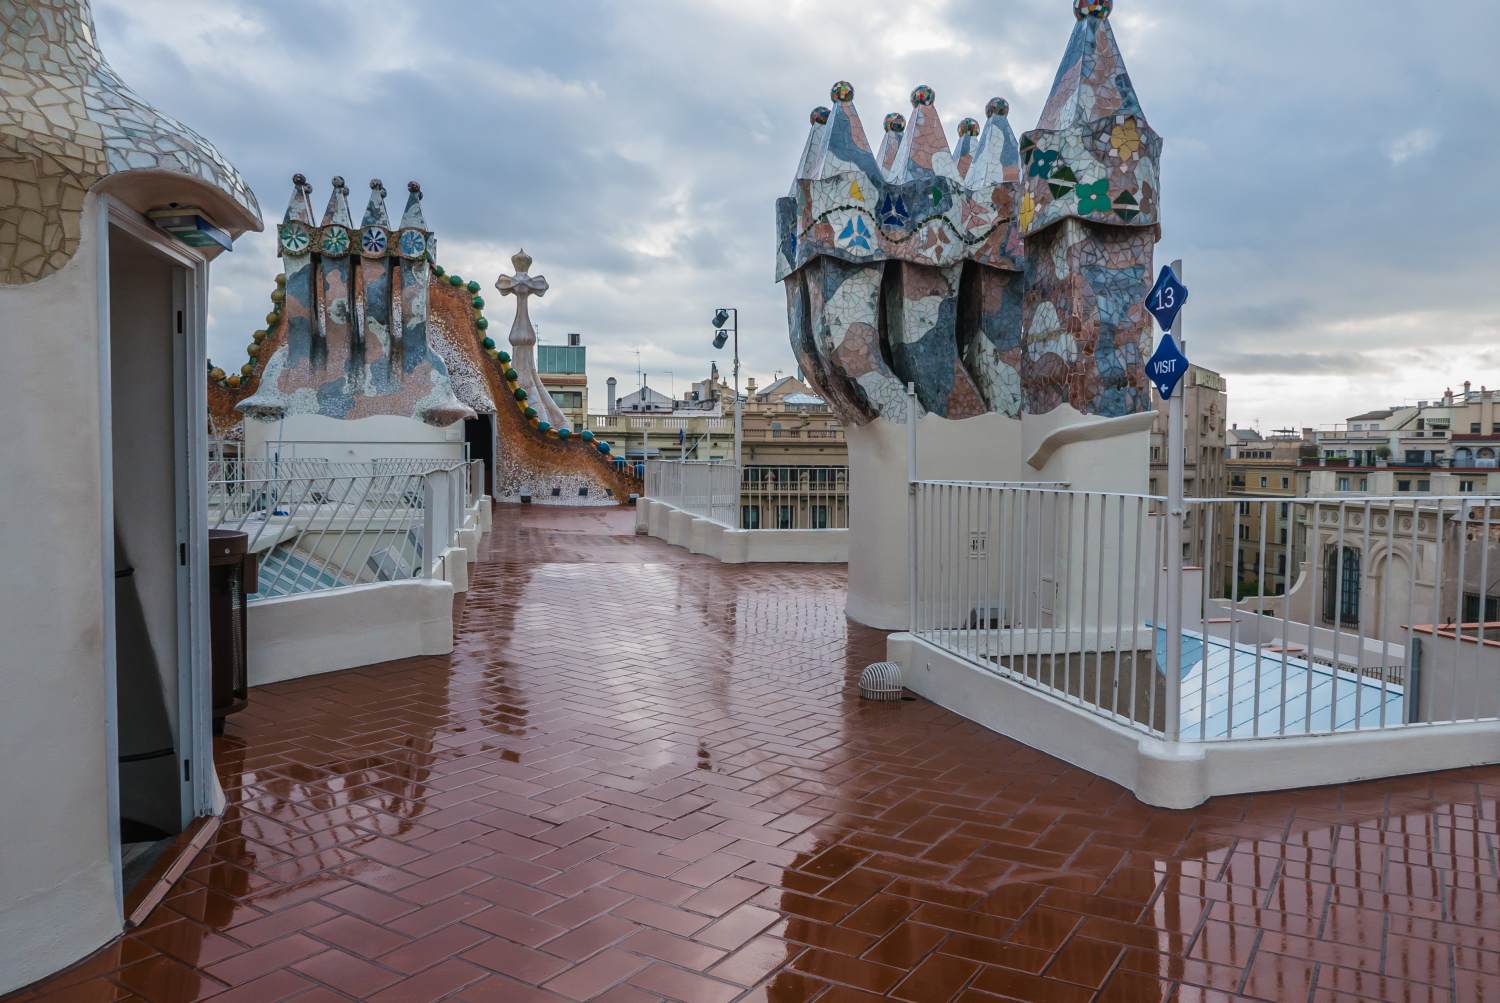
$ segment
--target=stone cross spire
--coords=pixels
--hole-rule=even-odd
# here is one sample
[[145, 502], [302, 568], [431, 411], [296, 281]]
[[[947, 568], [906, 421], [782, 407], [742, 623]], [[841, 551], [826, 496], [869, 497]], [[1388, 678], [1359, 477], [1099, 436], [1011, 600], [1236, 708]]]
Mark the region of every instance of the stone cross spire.
[[495, 286], [503, 296], [514, 296], [516, 300], [516, 314], [508, 338], [513, 350], [511, 364], [519, 376], [518, 385], [527, 391], [527, 399], [543, 421], [547, 421], [555, 428], [567, 428], [567, 419], [542, 385], [536, 370], [535, 357], [536, 334], [529, 316], [527, 299], [533, 295], [540, 297], [546, 293], [549, 287], [546, 278], [540, 275], [533, 276], [528, 273], [534, 260], [522, 249], [510, 258], [515, 274], [498, 276]]

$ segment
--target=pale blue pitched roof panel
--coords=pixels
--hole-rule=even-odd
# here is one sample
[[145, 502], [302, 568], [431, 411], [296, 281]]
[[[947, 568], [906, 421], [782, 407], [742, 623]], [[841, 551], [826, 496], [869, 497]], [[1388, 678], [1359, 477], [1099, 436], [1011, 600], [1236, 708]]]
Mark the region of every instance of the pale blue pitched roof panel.
[[[1381, 704], [1385, 705], [1384, 724], [1393, 725], [1404, 722], [1404, 688], [1387, 682], [1383, 691], [1379, 680], [1261, 649], [1257, 687], [1256, 648], [1252, 645], [1237, 645], [1232, 649], [1227, 641], [1202, 636], [1184, 632], [1182, 641], [1180, 734], [1184, 740], [1199, 740], [1201, 727], [1203, 739], [1245, 738], [1355, 730], [1356, 716], [1362, 729], [1381, 726]], [[1156, 629], [1157, 665], [1165, 665], [1166, 629]], [[1230, 735], [1231, 662], [1233, 666], [1233, 731]], [[1308, 724], [1308, 691], [1311, 687], [1311, 728]], [[1282, 687], [1283, 660], [1286, 666], [1285, 691]], [[1259, 694], [1257, 729], [1256, 689]]]

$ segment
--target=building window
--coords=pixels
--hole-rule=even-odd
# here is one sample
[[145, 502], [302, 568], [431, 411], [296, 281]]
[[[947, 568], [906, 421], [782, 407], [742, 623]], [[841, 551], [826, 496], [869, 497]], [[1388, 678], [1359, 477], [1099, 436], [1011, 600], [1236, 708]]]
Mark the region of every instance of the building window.
[[1260, 488], [1267, 488], [1268, 480], [1266, 476], [1260, 476]]
[[1495, 422], [1497, 423], [1492, 423], [1492, 434], [1500, 434], [1500, 422]]
[[1358, 625], [1359, 617], [1360, 569], [1360, 556], [1358, 551], [1350, 547], [1343, 548], [1341, 561], [1337, 559], [1338, 547], [1329, 547], [1325, 550], [1323, 602], [1324, 621], [1334, 623], [1336, 611], [1338, 623], [1345, 626]]
[[[1480, 601], [1480, 595], [1472, 593], [1464, 593], [1464, 603], [1463, 620], [1467, 623], [1477, 621], [1479, 617]], [[1488, 624], [1500, 619], [1500, 596], [1485, 595], [1484, 600], [1484, 621]]]
[[778, 529], [790, 529], [794, 528], [794, 508], [790, 505], [780, 505], [778, 508]]
[[811, 528], [818, 529], [825, 529], [829, 528], [828, 508], [826, 505], [813, 505], [811, 508]]
[[1402, 492], [1407, 492], [1411, 490], [1411, 481], [1408, 479], [1398, 479], [1396, 483], [1397, 491]]
[[760, 529], [760, 509], [758, 505], [743, 505], [742, 509], [741, 528], [749, 530]]
[[1481, 433], [1482, 426], [1480, 422], [1472, 422], [1470, 425], [1470, 433], [1475, 434]]
[[1419, 479], [1417, 482], [1417, 490], [1421, 492], [1429, 492], [1431, 489], [1431, 483], [1429, 479]]
[[1350, 478], [1346, 476], [1337, 477], [1337, 491], [1350, 491]]
[[1461, 493], [1473, 493], [1475, 489], [1475, 481], [1471, 480], [1460, 480], [1459, 485], [1459, 489]]
[[1281, 488], [1286, 491], [1290, 486], [1288, 477], [1281, 477]]
[[1368, 478], [1362, 476], [1359, 480], [1359, 491], [1368, 491]]

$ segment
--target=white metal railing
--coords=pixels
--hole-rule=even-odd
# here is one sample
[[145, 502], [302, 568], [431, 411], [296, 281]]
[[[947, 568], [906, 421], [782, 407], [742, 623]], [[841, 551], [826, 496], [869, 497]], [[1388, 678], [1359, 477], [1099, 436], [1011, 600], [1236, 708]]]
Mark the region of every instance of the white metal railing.
[[1199, 742], [1347, 733], [1500, 719], [1500, 498], [1453, 497], [1184, 499], [1180, 553], [1170, 547], [1166, 498], [986, 482], [918, 481], [913, 484], [912, 630], [918, 637], [976, 665], [1107, 719], [1170, 741]]
[[210, 528], [244, 531], [260, 564], [256, 600], [374, 582], [433, 576], [442, 572], [442, 559], [468, 525], [483, 484], [482, 461], [454, 462], [437, 468], [376, 470], [381, 464], [251, 460], [221, 462], [208, 482], [207, 501]]
[[848, 468], [841, 466], [750, 465], [738, 471], [733, 464], [717, 461], [653, 460], [646, 462], [645, 497], [665, 503], [730, 528], [752, 530], [775, 529], [848, 529], [850, 508]]
[[651, 460], [646, 463], [645, 496], [722, 525], [733, 527], [738, 509], [738, 476], [734, 464], [714, 461]]

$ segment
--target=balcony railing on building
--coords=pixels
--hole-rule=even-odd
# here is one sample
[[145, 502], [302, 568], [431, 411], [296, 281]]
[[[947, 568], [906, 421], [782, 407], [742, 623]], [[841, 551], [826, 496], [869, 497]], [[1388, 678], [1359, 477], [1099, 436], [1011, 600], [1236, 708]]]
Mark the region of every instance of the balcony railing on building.
[[1202, 560], [1196, 568], [1166, 550], [1166, 498], [1142, 495], [1073, 491], [1057, 487], [923, 481], [914, 484], [914, 556], [910, 583], [912, 631], [917, 638], [986, 671], [1084, 712], [1172, 744], [1345, 735], [1416, 728], [1437, 728], [1500, 719], [1500, 497], [1276, 498], [1186, 499], [1184, 549]]

